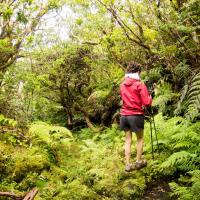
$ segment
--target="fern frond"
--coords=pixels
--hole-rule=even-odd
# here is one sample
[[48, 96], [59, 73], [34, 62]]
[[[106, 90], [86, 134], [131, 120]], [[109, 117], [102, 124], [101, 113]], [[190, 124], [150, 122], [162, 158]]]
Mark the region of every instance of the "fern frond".
[[182, 88], [181, 93], [181, 99], [180, 97], [181, 103], [183, 101], [186, 96], [187, 93], [189, 88], [188, 84], [187, 84]]
[[184, 151], [180, 151], [180, 152], [175, 153], [170, 156], [166, 161], [161, 164], [161, 168], [162, 170], [166, 170], [170, 169], [174, 167], [179, 168], [185, 170], [189, 169], [193, 169], [196, 166], [193, 166], [193, 162], [197, 156], [198, 155], [194, 154]]
[[185, 114], [185, 117], [190, 120], [194, 120], [196, 117], [200, 116], [199, 112], [200, 110], [200, 73], [197, 73], [193, 78], [191, 81], [190, 87], [187, 83], [181, 90], [181, 95], [180, 99], [177, 104], [177, 107], [174, 112], [175, 114], [179, 114], [182, 110]]
[[191, 86], [193, 87], [198, 86], [200, 86], [200, 80], [198, 79], [197, 78], [195, 82], [194, 78], [193, 81], [194, 81]]
[[190, 92], [187, 98], [191, 100], [196, 98], [195, 97], [199, 94], [199, 90], [198, 89], [200, 88], [196, 87], [196, 90], [194, 90], [190, 91]]
[[192, 177], [190, 180], [192, 182], [192, 186], [190, 187], [186, 186], [188, 187], [181, 186], [178, 184], [174, 182], [173, 182], [169, 184], [171, 189], [173, 190], [172, 196], [178, 197], [178, 199], [183, 200], [191, 200], [189, 199], [199, 200], [200, 196], [199, 189], [200, 191], [200, 170], [193, 170], [195, 171], [191, 171], [187, 173], [193, 176]]
[[188, 141], [192, 143], [194, 143], [194, 144], [199, 142], [200, 138], [199, 134], [192, 130], [191, 131], [189, 127], [188, 129], [183, 130], [178, 133], [171, 136], [172, 140], [173, 143], [173, 141], [177, 143], [178, 142], [184, 141]]
[[193, 76], [193, 82], [199, 81], [200, 79], [200, 74], [199, 72], [197, 75], [196, 74], [194, 78]]
[[186, 187], [182, 187], [177, 184], [178, 183], [173, 182], [169, 184], [171, 189], [172, 189], [173, 193], [173, 196], [178, 196], [180, 200], [189, 200], [193, 199], [193, 196], [189, 189]]
[[53, 126], [50, 125], [42, 122], [38, 122], [31, 125], [29, 131], [30, 136], [34, 137], [39, 138], [40, 141], [48, 144], [52, 142], [54, 140], [60, 140], [62, 138], [73, 138], [72, 133], [67, 129], [65, 127]]
[[181, 93], [180, 99], [177, 104], [176, 108], [174, 112], [175, 115], [177, 115], [181, 112], [182, 106], [182, 104], [187, 94], [189, 87], [187, 83], [182, 89], [180, 93]]
[[191, 177], [196, 180], [196, 179], [200, 180], [200, 170], [194, 170], [187, 173], [193, 176]]
[[194, 182], [191, 189], [193, 195], [193, 199], [195, 199], [199, 200], [200, 198], [200, 192], [199, 194], [200, 188], [200, 180], [198, 180]]
[[187, 148], [187, 149], [192, 147], [196, 147], [197, 146], [190, 141], [184, 141], [180, 143], [177, 143], [174, 147], [174, 149], [178, 149], [185, 148], [183, 149]]

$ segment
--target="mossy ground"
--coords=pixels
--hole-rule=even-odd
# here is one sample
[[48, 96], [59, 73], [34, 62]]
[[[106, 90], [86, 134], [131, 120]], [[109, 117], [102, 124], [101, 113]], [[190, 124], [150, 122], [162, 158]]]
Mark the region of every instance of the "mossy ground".
[[[154, 144], [155, 150], [155, 159], [153, 160], [151, 156], [151, 149], [148, 124], [146, 124], [145, 136], [146, 144], [144, 150], [145, 157], [148, 161], [148, 166], [141, 170], [128, 173], [124, 172], [124, 133], [119, 130], [117, 124], [98, 133], [94, 133], [88, 129], [83, 129], [80, 131], [72, 134], [66, 129], [47, 125], [33, 124], [29, 132], [25, 134], [27, 139], [22, 140], [19, 142], [15, 136], [11, 142], [8, 138], [12, 136], [12, 132], [1, 135], [0, 146], [0, 154], [1, 166], [0, 177], [1, 175], [0, 188], [1, 191], [12, 191], [17, 194], [22, 194], [36, 186], [40, 190], [35, 200], [48, 200], [52, 199], [63, 200], [85, 199], [92, 200], [104, 199], [113, 200], [144, 199], [144, 194], [156, 180], [163, 181], [166, 176], [175, 176], [177, 172], [180, 174], [184, 167], [189, 169], [190, 165], [186, 166], [186, 162], [189, 163], [194, 156], [191, 152], [181, 157], [183, 148], [173, 154], [174, 149], [168, 150], [174, 144], [167, 135], [174, 128], [176, 134], [185, 129], [185, 125], [182, 127], [176, 123], [181, 119], [165, 120], [160, 114], [156, 118], [157, 122], [159, 142], [161, 155], [158, 154], [156, 144]], [[135, 147], [133, 145], [132, 150], [132, 157], [133, 163], [135, 156]], [[136, 139], [133, 135], [133, 144], [135, 143]], [[194, 183], [190, 180], [190, 186]], [[170, 125], [167, 130], [165, 126]], [[192, 157], [189, 157], [191, 153]]]

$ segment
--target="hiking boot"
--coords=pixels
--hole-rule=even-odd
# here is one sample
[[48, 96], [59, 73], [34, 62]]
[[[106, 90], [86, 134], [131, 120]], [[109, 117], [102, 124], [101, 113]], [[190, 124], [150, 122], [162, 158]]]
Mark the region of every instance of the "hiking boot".
[[141, 160], [141, 162], [136, 162], [135, 164], [135, 168], [138, 170], [146, 166], [147, 166], [147, 161], [145, 160]]
[[131, 164], [125, 166], [125, 171], [128, 172], [132, 171], [134, 168], [135, 167]]

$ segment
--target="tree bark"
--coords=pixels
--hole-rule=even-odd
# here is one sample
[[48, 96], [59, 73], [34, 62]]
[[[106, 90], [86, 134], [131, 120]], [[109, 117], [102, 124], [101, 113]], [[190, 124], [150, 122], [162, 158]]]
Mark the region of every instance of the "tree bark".
[[22, 200], [23, 197], [22, 196], [18, 196], [11, 192], [0, 192], [0, 196], [4, 197], [8, 197], [16, 200]]
[[34, 190], [33, 188], [30, 192], [29, 191], [23, 199], [24, 200], [33, 200], [37, 194], [38, 193], [38, 189], [34, 188]]
[[73, 114], [69, 109], [68, 111], [66, 107], [67, 113], [67, 127], [70, 129], [74, 128], [73, 127]]
[[26, 194], [27, 195], [22, 196], [18, 196], [15, 194], [11, 192], [0, 192], [0, 196], [5, 197], [11, 198], [15, 200], [33, 200], [37, 194], [38, 193], [38, 189], [35, 188], [33, 189]]
[[78, 111], [82, 112], [84, 116], [84, 118], [88, 127], [95, 132], [98, 132], [100, 130], [95, 127], [94, 126], [90, 120], [89, 115], [86, 110], [77, 104], [75, 104], [75, 109]]

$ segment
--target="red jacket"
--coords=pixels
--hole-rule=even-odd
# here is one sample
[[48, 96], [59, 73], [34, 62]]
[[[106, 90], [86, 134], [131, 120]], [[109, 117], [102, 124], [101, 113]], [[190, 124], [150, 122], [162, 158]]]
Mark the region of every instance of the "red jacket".
[[120, 93], [123, 103], [120, 114], [123, 115], [135, 115], [144, 114], [144, 112], [142, 108], [144, 106], [150, 106], [152, 102], [152, 99], [148, 92], [146, 85], [139, 80], [127, 77], [120, 86]]

